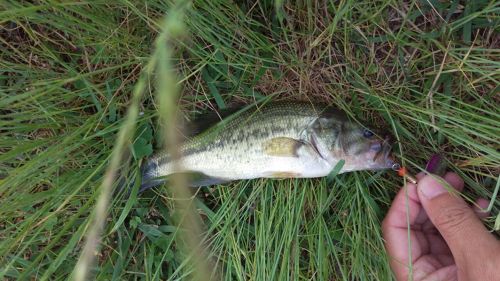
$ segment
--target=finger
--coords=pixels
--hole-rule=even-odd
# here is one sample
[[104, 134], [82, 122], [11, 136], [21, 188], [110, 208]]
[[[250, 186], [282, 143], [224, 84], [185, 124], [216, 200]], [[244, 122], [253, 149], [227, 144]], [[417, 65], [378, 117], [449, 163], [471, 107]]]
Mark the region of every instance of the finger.
[[[428, 175], [420, 180], [418, 184], [418, 195], [423, 206], [432, 222], [441, 234], [449, 246], [454, 256], [458, 259], [478, 253], [478, 257], [482, 256], [477, 252], [487, 247], [494, 246], [496, 242], [494, 237], [490, 235], [484, 226], [464, 200], [458, 196], [450, 193], [444, 186], [444, 181], [437, 176], [433, 175]], [[450, 184], [457, 188], [463, 187], [463, 181], [456, 175], [449, 173], [445, 177]]]
[[[462, 191], [464, 187], [464, 183], [462, 179], [455, 174], [453, 173], [446, 173], [444, 176], [445, 181], [449, 183], [454, 189], [458, 191]], [[423, 220], [416, 220], [422, 223], [422, 230], [427, 232], [430, 230], [435, 229], [435, 227], [433, 223], [428, 218], [427, 214], [424, 209], [424, 211], [420, 213], [425, 217], [421, 219]], [[422, 172], [417, 175], [418, 180], [419, 180], [423, 179], [426, 175], [426, 174]]]
[[448, 281], [457, 280], [457, 269], [456, 265], [451, 265], [442, 268], [425, 277], [422, 281], [434, 281], [438, 280], [443, 281]]
[[[392, 204], [382, 224], [382, 230], [387, 229], [391, 227], [407, 228], [408, 224], [413, 225], [417, 218], [421, 209], [422, 209], [417, 192], [417, 188], [415, 184], [409, 183], [400, 190], [394, 199]], [[407, 220], [407, 211], [409, 212], [408, 221]]]
[[[394, 200], [391, 207], [386, 216], [382, 224], [382, 230], [387, 252], [391, 259], [390, 260], [391, 267], [399, 280], [403, 280], [408, 274], [408, 245], [408, 224], [413, 225], [415, 224], [420, 212], [423, 210], [418, 199], [416, 185], [409, 183], [399, 191]], [[413, 260], [417, 257], [421, 255], [420, 248], [415, 232], [410, 232], [410, 237], [412, 249], [411, 250]]]
[[456, 190], [460, 192], [462, 192], [464, 188], [464, 182], [457, 174], [450, 172], [449, 172], [444, 175], [444, 177], [443, 177], [448, 184], [449, 184]]
[[437, 254], [435, 255], [436, 259], [440, 262], [442, 266], [447, 266], [456, 264], [455, 263], [455, 261], [451, 253], [447, 253], [449, 254]]
[[[422, 235], [422, 232], [411, 231], [409, 239], [408, 238], [408, 232], [406, 229], [398, 228], [394, 228], [387, 232], [384, 232], [385, 247], [390, 259], [389, 261], [391, 268], [395, 275], [397, 280], [407, 280], [409, 273], [409, 267], [411, 267], [410, 260], [414, 261], [423, 255], [422, 248], [418, 235]], [[411, 253], [411, 260], [409, 257], [409, 253]]]
[[487, 210], [489, 203], [489, 201], [483, 198], [478, 198], [480, 199], [477, 199], [475, 203], [476, 203], [473, 207], [473, 209], [477, 216], [481, 219], [483, 219], [489, 216], [489, 212], [485, 210]]
[[439, 233], [435, 233], [437, 234], [426, 234], [426, 238], [428, 239], [428, 243], [431, 245], [430, 248], [430, 253], [434, 254], [435, 255], [450, 255], [452, 254], [448, 246], [445, 241]]

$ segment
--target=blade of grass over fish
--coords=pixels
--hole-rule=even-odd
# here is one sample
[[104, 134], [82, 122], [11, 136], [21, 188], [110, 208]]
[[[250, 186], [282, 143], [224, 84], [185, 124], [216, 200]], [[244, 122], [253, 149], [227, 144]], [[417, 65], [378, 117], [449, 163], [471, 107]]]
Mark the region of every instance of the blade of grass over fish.
[[345, 163], [345, 159], [344, 161], [343, 159], [339, 161], [334, 167], [327, 177], [327, 180], [331, 182], [334, 178], [338, 175]]
[[[156, 95], [159, 105], [159, 111], [161, 120], [165, 127], [165, 146], [169, 152], [174, 162], [175, 169], [179, 170], [180, 161], [179, 163], [180, 156], [179, 145], [180, 141], [176, 126], [176, 106], [179, 95], [179, 88], [175, 73], [172, 66], [169, 62], [171, 61], [173, 44], [177, 38], [181, 36], [184, 31], [184, 17], [189, 4], [189, 1], [180, 1], [172, 7], [170, 12], [165, 19], [162, 33], [157, 40], [155, 54], [158, 60], [157, 66], [158, 86]], [[189, 279], [196, 280], [210, 280], [214, 278], [216, 273], [216, 269], [209, 270], [206, 260], [206, 252], [200, 240], [202, 229], [201, 221], [192, 204], [193, 196], [187, 187], [187, 180], [183, 172], [170, 176], [169, 191], [173, 194], [174, 206], [176, 213], [175, 219], [178, 227], [181, 233], [176, 236], [176, 241], [186, 257], [193, 263], [192, 275]], [[153, 276], [157, 277], [159, 273], [159, 267]], [[223, 103], [218, 105], [224, 107]], [[221, 98], [218, 102], [223, 102]]]

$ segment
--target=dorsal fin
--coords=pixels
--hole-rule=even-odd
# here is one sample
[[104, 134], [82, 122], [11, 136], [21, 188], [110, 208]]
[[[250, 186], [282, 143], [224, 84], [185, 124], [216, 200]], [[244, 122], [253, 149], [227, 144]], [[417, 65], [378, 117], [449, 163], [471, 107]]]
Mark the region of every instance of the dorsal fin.
[[195, 115], [192, 121], [187, 122], [184, 124], [185, 132], [185, 136], [189, 138], [197, 135], [203, 132], [217, 124], [226, 118], [236, 113], [241, 110], [246, 106], [243, 105], [236, 105], [225, 109], [221, 109], [217, 111], [212, 111], [200, 114]]

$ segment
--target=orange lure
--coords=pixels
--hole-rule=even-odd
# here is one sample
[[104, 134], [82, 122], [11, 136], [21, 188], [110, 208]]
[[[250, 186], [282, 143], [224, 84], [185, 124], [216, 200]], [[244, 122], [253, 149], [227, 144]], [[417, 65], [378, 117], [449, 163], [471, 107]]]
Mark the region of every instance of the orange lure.
[[398, 173], [398, 175], [405, 178], [409, 181], [414, 184], [417, 184], [417, 179], [415, 177], [408, 173], [406, 167], [401, 167], [395, 171], [399, 172]]

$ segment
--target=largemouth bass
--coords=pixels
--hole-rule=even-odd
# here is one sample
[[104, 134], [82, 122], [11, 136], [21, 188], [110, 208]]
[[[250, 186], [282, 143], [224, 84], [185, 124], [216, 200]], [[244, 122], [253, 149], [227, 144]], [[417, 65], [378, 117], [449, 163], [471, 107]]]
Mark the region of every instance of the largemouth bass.
[[[261, 178], [312, 178], [327, 176], [341, 159], [345, 161], [339, 173], [362, 170], [375, 170], [393, 168], [397, 165], [390, 154], [391, 146], [387, 138], [381, 138], [368, 129], [353, 121], [349, 121], [344, 113], [326, 105], [305, 103], [283, 102], [279, 103], [270, 103], [242, 113], [218, 126], [214, 126], [184, 143], [180, 148], [182, 157], [175, 166], [167, 152], [161, 152], [148, 159], [142, 169], [142, 190], [161, 184], [167, 176], [176, 173], [187, 173], [197, 175], [189, 182], [193, 186], [202, 186], [222, 183], [235, 180]], [[173, 166], [182, 168], [176, 170]]]

